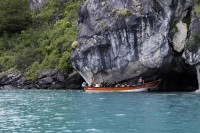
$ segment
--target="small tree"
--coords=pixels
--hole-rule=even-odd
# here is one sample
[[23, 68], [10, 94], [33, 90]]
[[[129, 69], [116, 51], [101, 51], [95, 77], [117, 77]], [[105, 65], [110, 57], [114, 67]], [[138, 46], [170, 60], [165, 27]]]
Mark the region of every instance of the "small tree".
[[6, 32], [10, 33], [14, 33], [19, 32], [25, 29], [31, 22], [31, 16], [27, 1], [28, 0], [0, 0], [0, 33]]
[[70, 72], [71, 70], [71, 73], [73, 69], [71, 64], [70, 57], [70, 53], [66, 51], [65, 51], [62, 56], [62, 57], [59, 62], [59, 63], [61, 70]]

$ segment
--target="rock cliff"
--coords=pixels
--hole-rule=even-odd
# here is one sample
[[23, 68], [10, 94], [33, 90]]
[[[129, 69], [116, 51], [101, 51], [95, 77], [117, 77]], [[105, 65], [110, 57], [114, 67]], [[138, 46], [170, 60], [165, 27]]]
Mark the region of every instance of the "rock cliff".
[[29, 7], [34, 10], [41, 9], [43, 6], [47, 1], [48, 0], [29, 0]]
[[27, 80], [24, 78], [24, 74], [21, 72], [15, 72], [1, 73], [0, 76], [0, 89], [79, 89], [81, 88], [81, 84], [83, 81], [82, 77], [79, 75], [75, 73], [72, 75], [67, 74], [69, 73], [60, 72], [53, 70], [49, 69], [42, 72], [38, 75], [38, 79], [35, 81]]
[[199, 84], [199, 90], [200, 88], [200, 37], [199, 33], [200, 29], [200, 15], [195, 15], [195, 12], [193, 12], [193, 16], [191, 21], [190, 30], [190, 36], [188, 40], [188, 44], [187, 44], [183, 55], [186, 60], [188, 64], [196, 66], [197, 76], [197, 77]]
[[[189, 37], [191, 28], [190, 24], [192, 17], [192, 13], [194, 2], [189, 0], [162, 0], [164, 1], [156, 0], [86, 0], [82, 5], [78, 17], [79, 27], [79, 33], [77, 38], [78, 44], [71, 56], [72, 63], [74, 67], [89, 84], [93, 82], [108, 82], [134, 80], [141, 76], [145, 77], [148, 80], [154, 80], [159, 78], [163, 78], [161, 85], [161, 89], [166, 90], [193, 90], [197, 89], [197, 82], [195, 68], [194, 64], [198, 64], [200, 55], [199, 50], [191, 52], [186, 48]], [[191, 63], [191, 60], [196, 63]], [[186, 61], [190, 62], [187, 65]]]

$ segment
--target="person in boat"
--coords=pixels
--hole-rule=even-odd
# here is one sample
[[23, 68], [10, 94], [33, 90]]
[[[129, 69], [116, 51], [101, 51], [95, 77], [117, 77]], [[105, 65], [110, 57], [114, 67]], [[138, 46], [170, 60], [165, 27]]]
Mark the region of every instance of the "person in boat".
[[130, 85], [125, 82], [124, 86], [125, 84], [125, 87], [129, 87]]
[[88, 86], [90, 87], [94, 87], [94, 83], [92, 83]]
[[100, 87], [100, 84], [98, 83], [96, 83], [95, 87]]
[[110, 84], [111, 83], [106, 82], [105, 85], [105, 87], [111, 87]]
[[122, 84], [118, 83], [114, 86], [117, 87], [121, 87], [121, 85]]
[[85, 82], [83, 82], [81, 86], [82, 88], [87, 87], [87, 83]]
[[121, 87], [125, 87], [125, 84], [121, 84], [120, 88]]
[[109, 84], [108, 88], [109, 87], [115, 87], [117, 85], [116, 81], [113, 83]]
[[144, 83], [144, 81], [142, 77], [141, 76], [138, 80], [138, 85], [143, 85]]
[[100, 82], [100, 87], [105, 87], [105, 83], [103, 81], [101, 84]]

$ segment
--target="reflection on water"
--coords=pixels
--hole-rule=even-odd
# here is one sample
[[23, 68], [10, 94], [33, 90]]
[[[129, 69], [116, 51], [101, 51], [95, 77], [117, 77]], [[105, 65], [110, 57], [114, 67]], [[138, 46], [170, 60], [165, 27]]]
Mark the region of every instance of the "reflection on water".
[[199, 132], [200, 128], [199, 126], [200, 120], [200, 93], [122, 93], [98, 93], [90, 94], [79, 91], [57, 91], [35, 90], [0, 90], [0, 132], [36, 132], [40, 133], [47, 132], [61, 132], [59, 133], [68, 132], [85, 132], [92, 133], [96, 132], [105, 133], [125, 133], [130, 132], [147, 133], [154, 132], [152, 133], [161, 132]]

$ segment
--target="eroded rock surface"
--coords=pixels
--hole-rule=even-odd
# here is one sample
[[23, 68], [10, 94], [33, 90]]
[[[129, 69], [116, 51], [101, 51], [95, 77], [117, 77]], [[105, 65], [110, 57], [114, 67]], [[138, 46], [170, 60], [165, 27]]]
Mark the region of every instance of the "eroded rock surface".
[[188, 64], [195, 66], [196, 66], [197, 77], [199, 85], [199, 90], [200, 88], [200, 69], [199, 71], [200, 65], [200, 33], [199, 35], [200, 29], [200, 15], [194, 15], [194, 17], [192, 17], [190, 28], [190, 37], [187, 45], [186, 46], [183, 56], [184, 56]]
[[[108, 82], [121, 81], [138, 77], [139, 76], [149, 76], [154, 75], [155, 79], [159, 77], [160, 68], [168, 69], [164, 65], [171, 57], [174, 58], [173, 54], [176, 49], [178, 53], [183, 50], [185, 42], [180, 45], [174, 45], [173, 38], [175, 34], [179, 37], [178, 43], [184, 41], [187, 34], [187, 28], [182, 31], [178, 34], [170, 31], [173, 30], [173, 26], [180, 22], [181, 26], [186, 24], [185, 18], [190, 14], [190, 10], [192, 5], [192, 1], [172, 0], [162, 0], [164, 1], [156, 0], [86, 0], [81, 7], [78, 19], [79, 23], [79, 33], [77, 39], [79, 45], [73, 52], [71, 57], [73, 66], [89, 84], [92, 82]], [[184, 34], [184, 38], [180, 40], [181, 34]]]
[[47, 1], [48, 0], [29, 0], [29, 7], [34, 10], [41, 9]]

